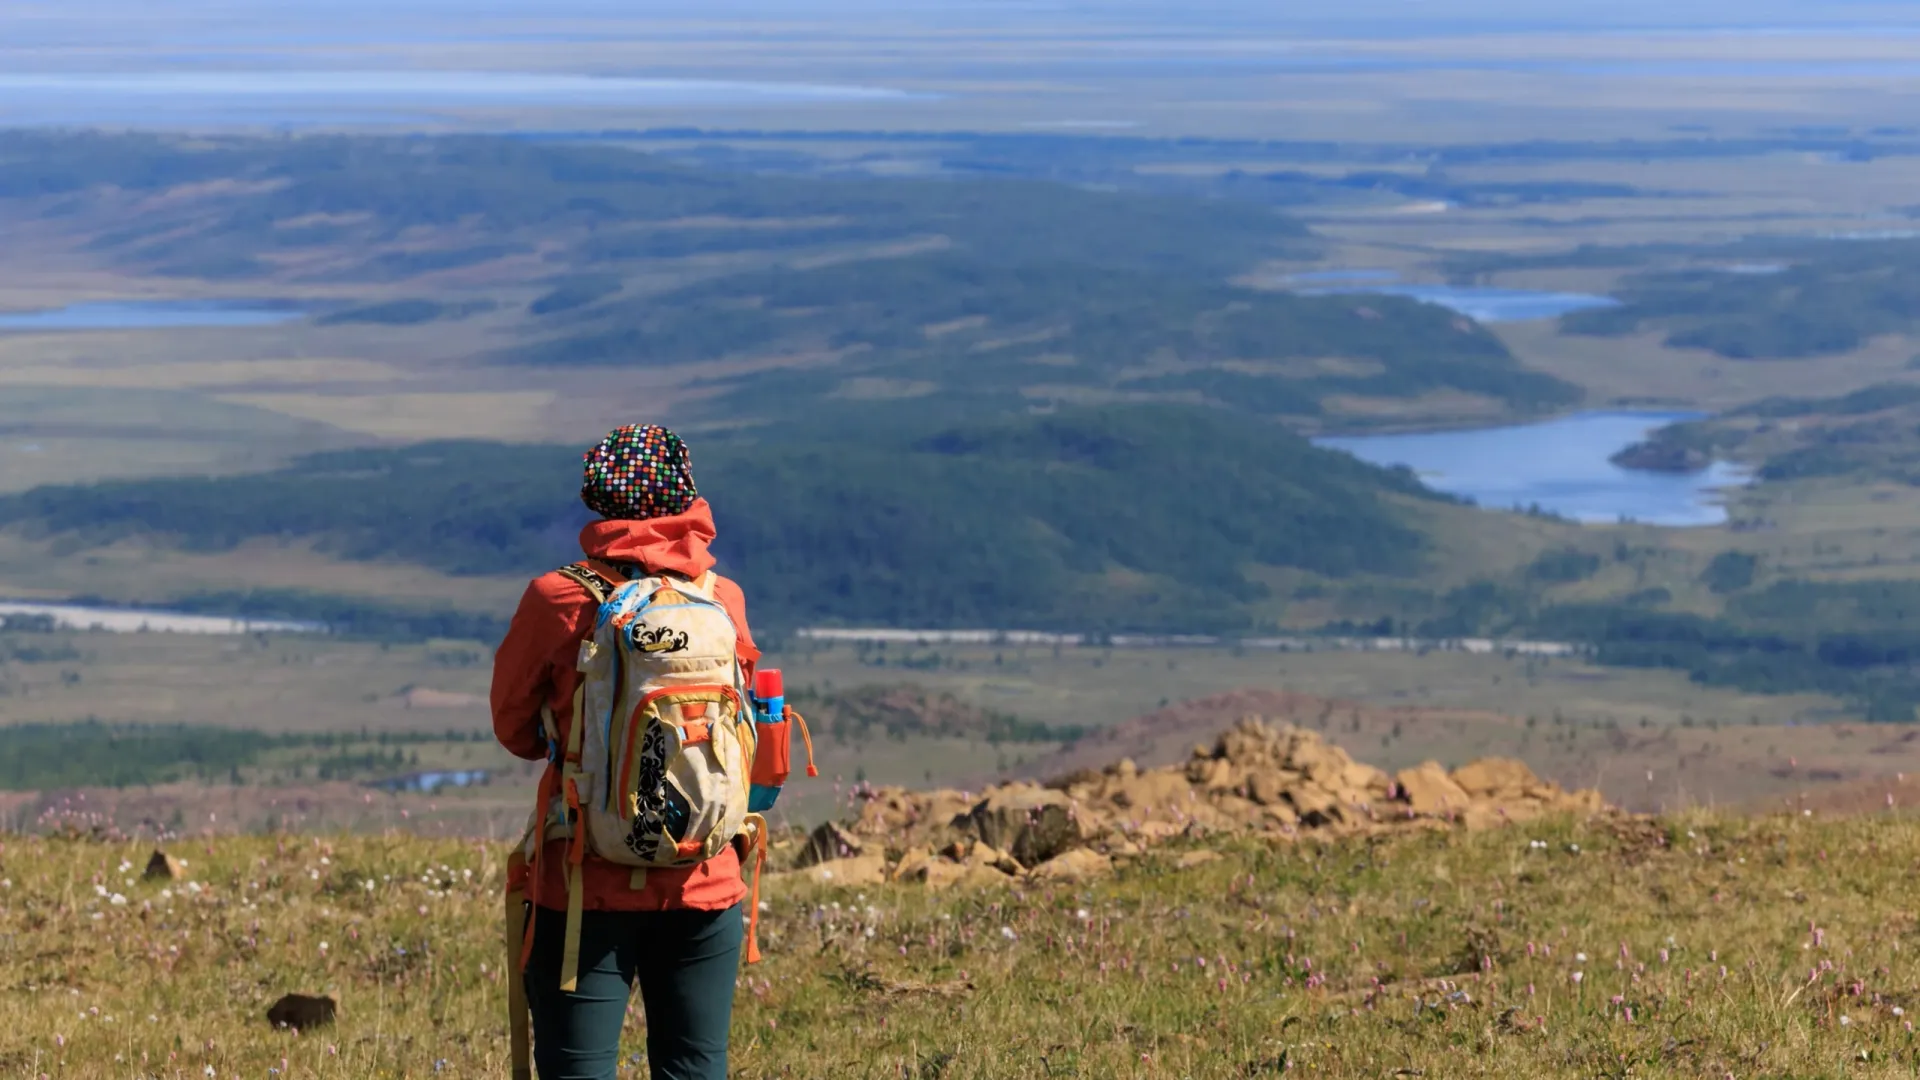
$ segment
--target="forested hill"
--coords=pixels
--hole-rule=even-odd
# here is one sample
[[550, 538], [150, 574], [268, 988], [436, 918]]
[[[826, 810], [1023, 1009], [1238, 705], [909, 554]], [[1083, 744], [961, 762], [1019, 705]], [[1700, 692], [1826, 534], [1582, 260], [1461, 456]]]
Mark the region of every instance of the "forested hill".
[[[718, 516], [722, 565], [746, 585], [759, 623], [876, 622], [900, 625], [1223, 631], [1251, 626], [1249, 607], [1267, 591], [1249, 572], [1260, 566], [1296, 567], [1331, 575], [1416, 572], [1427, 544], [1397, 497], [1431, 497], [1408, 473], [1380, 470], [1310, 444], [1274, 424], [1196, 407], [1117, 406], [980, 422], [917, 436], [863, 434], [859, 444], [823, 437], [778, 441], [734, 439], [695, 444], [696, 473]], [[313, 455], [282, 471], [216, 478], [157, 479], [38, 489], [0, 500], [0, 524], [87, 540], [141, 534], [197, 551], [222, 551], [253, 538], [308, 542], [339, 558], [417, 563], [456, 574], [534, 574], [574, 557], [573, 534], [586, 519], [577, 502], [578, 448], [449, 442]]]

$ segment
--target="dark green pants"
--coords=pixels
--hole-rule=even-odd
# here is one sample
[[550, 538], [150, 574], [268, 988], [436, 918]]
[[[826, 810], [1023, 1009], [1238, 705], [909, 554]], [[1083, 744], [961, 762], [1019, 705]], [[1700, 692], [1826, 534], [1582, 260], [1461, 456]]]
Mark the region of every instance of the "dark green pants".
[[740, 905], [723, 911], [584, 912], [577, 989], [569, 995], [558, 989], [566, 923], [565, 912], [538, 909], [533, 952], [525, 976], [532, 1017], [533, 1057], [540, 1080], [615, 1080], [622, 1026], [635, 980], [639, 982], [647, 1023], [647, 1050], [652, 1080], [725, 1080], [732, 1004], [745, 928]]

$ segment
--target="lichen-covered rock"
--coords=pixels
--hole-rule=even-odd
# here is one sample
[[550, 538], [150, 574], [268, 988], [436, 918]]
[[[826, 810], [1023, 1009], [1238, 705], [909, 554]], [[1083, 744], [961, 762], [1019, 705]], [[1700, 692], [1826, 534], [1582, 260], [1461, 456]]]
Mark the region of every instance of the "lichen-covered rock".
[[1078, 808], [1064, 792], [1032, 785], [1019, 785], [995, 789], [971, 809], [963, 820], [954, 823], [975, 835], [983, 844], [1003, 850], [1024, 866], [1035, 866], [1081, 845], [1085, 838], [1080, 825]]

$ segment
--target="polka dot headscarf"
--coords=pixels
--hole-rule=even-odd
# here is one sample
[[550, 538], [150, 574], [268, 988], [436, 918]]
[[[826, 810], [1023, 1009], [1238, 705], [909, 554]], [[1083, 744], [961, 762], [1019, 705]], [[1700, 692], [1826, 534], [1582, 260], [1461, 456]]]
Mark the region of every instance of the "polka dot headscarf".
[[690, 466], [690, 452], [685, 443], [669, 429], [655, 425], [629, 425], [614, 430], [584, 456], [584, 477], [580, 496], [588, 508], [608, 519], [639, 520], [676, 515], [685, 512], [698, 497]]

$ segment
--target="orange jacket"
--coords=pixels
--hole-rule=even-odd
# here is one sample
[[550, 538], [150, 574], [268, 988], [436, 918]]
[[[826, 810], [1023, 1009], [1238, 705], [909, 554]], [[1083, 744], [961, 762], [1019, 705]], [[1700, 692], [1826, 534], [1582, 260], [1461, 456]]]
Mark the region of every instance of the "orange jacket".
[[[592, 632], [596, 605], [590, 593], [575, 580], [550, 572], [529, 584], [496, 656], [490, 697], [495, 735], [508, 752], [530, 761], [545, 758], [545, 740], [540, 717], [542, 706], [551, 707], [564, 743], [572, 722], [572, 696], [579, 677], [575, 667], [579, 642]], [[747, 895], [738, 854], [731, 845], [709, 861], [687, 869], [650, 869], [642, 889], [631, 888], [632, 869], [588, 856], [583, 867], [584, 909], [619, 911], [682, 909], [721, 910], [737, 904]], [[651, 573], [674, 573], [692, 579], [705, 574], [716, 562], [707, 550], [716, 533], [707, 501], [698, 499], [688, 511], [676, 516], [638, 521], [601, 520], [584, 528], [579, 539], [586, 557], [620, 565], [636, 565]], [[746, 621], [744, 595], [736, 583], [719, 576], [713, 589], [738, 629], [737, 651], [750, 679], [758, 654]], [[564, 907], [567, 895], [564, 841], [553, 841], [541, 852], [539, 893], [543, 906]]]

